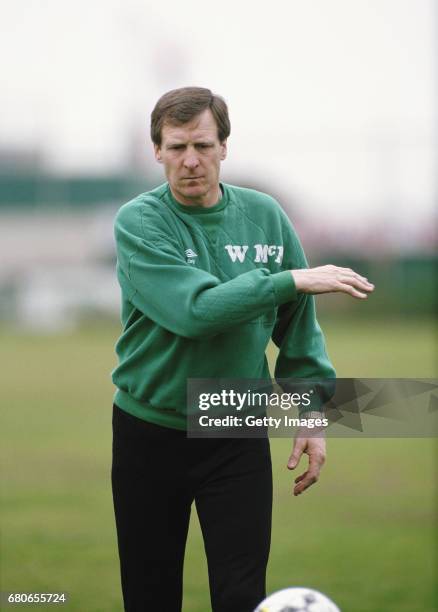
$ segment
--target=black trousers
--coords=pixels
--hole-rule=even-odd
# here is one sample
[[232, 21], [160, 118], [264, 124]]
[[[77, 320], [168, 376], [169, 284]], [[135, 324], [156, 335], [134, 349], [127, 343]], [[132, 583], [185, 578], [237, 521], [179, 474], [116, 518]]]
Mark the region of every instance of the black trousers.
[[182, 607], [183, 561], [192, 502], [195, 502], [202, 531], [207, 558], [212, 610], [216, 612], [251, 612], [265, 596], [265, 578], [270, 544], [272, 497], [272, 472], [268, 439], [189, 439], [185, 432], [157, 426], [131, 416], [114, 405], [113, 414], [113, 449], [112, 482], [125, 612], [180, 612]]

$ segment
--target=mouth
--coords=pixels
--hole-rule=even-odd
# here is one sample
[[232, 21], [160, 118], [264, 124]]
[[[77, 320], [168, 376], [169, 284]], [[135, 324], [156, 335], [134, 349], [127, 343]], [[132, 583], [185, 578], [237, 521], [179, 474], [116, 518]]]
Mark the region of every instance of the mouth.
[[198, 180], [204, 177], [200, 176], [195, 176], [193, 177], [182, 177], [182, 180], [189, 181]]

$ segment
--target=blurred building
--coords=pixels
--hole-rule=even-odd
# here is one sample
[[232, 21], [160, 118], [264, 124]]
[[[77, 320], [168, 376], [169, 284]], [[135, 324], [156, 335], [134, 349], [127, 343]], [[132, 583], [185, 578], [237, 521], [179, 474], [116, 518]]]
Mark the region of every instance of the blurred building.
[[[115, 274], [115, 253], [113, 237], [113, 219], [120, 205], [154, 184], [143, 176], [55, 176], [35, 171], [41, 159], [33, 154], [28, 157], [20, 157], [14, 168], [14, 160], [8, 159], [3, 168], [14, 169], [0, 174], [0, 320], [35, 330], [55, 331], [76, 326], [84, 319], [105, 317], [117, 319], [119, 310], [119, 291]], [[395, 315], [414, 316], [431, 314], [436, 306], [436, 226], [432, 219], [424, 226], [378, 228], [364, 224], [330, 223], [324, 220], [317, 224], [303, 212], [305, 206], [280, 192], [275, 193], [260, 181], [240, 176], [224, 176], [225, 181], [269, 192], [281, 202], [296, 228], [312, 266], [330, 262], [352, 267], [369, 276], [378, 288], [367, 306], [367, 313], [382, 316]], [[344, 313], [353, 307], [351, 301], [334, 298], [322, 303], [322, 308]]]

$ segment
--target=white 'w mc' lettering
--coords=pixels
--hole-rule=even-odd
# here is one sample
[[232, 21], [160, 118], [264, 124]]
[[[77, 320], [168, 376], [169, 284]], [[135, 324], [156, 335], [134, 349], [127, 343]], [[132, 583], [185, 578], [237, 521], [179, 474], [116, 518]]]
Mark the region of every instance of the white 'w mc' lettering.
[[[275, 262], [281, 264], [282, 262], [284, 251], [284, 247], [279, 245], [256, 244], [254, 245], [255, 253], [254, 261], [257, 263], [267, 263], [269, 257], [275, 257]], [[225, 247], [233, 263], [237, 261], [237, 260], [242, 263], [245, 261], [245, 257], [248, 250], [248, 245], [226, 245]]]
[[257, 244], [254, 245], [255, 251], [255, 257], [254, 261], [257, 262], [268, 263], [268, 257], [276, 256], [275, 263], [281, 263], [283, 258], [284, 248], [283, 246], [270, 245], [264, 244]]
[[248, 249], [248, 245], [226, 245], [225, 247], [233, 263], [238, 259], [242, 263], [244, 262], [246, 253]]

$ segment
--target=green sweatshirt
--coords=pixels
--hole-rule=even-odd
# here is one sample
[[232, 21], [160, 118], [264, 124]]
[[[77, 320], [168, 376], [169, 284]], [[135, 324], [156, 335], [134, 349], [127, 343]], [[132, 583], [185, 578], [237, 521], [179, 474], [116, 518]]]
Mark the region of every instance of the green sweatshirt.
[[119, 364], [113, 372], [113, 381], [116, 386], [115, 403], [128, 413], [158, 425], [181, 429], [186, 429], [186, 384], [188, 378], [270, 379], [265, 350], [271, 337], [280, 350], [275, 367], [275, 378], [333, 378], [335, 374], [326, 354], [323, 335], [316, 319], [313, 296], [297, 293], [290, 269], [307, 267], [305, 256], [297, 236], [287, 217], [275, 200], [266, 194], [221, 183], [222, 198], [216, 205], [207, 208], [182, 205], [176, 201], [167, 183], [151, 191], [141, 194], [120, 208], [115, 221], [118, 278], [121, 287], [123, 332], [116, 346]]

